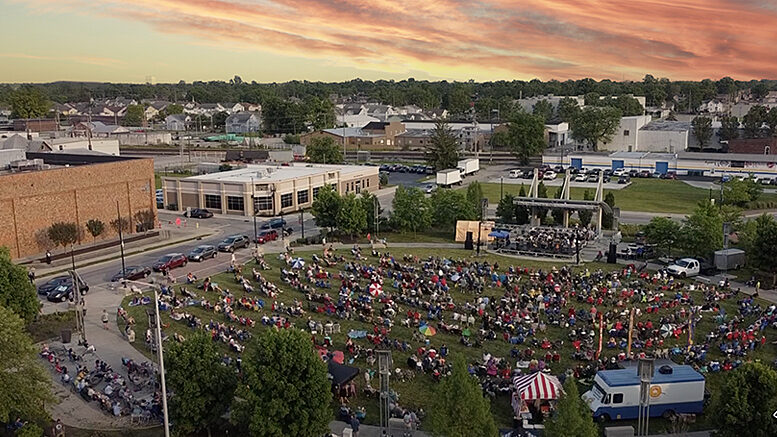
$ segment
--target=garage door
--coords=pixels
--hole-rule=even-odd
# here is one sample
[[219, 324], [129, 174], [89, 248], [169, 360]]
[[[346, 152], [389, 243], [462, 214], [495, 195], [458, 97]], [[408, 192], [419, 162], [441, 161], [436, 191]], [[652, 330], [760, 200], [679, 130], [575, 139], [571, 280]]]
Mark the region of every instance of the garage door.
[[571, 167], [573, 167], [577, 169], [581, 169], [582, 167], [582, 158], [572, 158], [571, 161]]
[[663, 174], [666, 174], [668, 171], [668, 162], [656, 162], [656, 172]]
[[622, 160], [613, 160], [612, 163], [612, 170], [617, 170], [623, 168], [624, 168], [624, 161]]

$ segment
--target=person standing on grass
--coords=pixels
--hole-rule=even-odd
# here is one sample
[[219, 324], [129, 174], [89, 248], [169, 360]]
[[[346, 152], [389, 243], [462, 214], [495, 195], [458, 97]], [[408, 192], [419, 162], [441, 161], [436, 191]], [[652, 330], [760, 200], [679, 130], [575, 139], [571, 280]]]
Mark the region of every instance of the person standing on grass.
[[101, 318], [102, 322], [105, 330], [108, 330], [109, 314], [108, 316], [107, 310], [104, 309]]
[[360, 420], [354, 415], [352, 413], [351, 418], [351, 420], [350, 425], [353, 432], [352, 433], [353, 437], [358, 437], [359, 435]]

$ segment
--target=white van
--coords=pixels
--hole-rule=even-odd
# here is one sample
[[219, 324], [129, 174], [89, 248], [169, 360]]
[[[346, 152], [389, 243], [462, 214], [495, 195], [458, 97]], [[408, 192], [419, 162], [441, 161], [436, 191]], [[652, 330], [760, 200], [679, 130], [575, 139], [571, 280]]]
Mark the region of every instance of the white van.
[[510, 170], [508, 177], [514, 179], [521, 178], [523, 173], [521, 170], [517, 169], [512, 169], [514, 170]]
[[[650, 388], [650, 417], [668, 417], [674, 414], [697, 414], [703, 411], [705, 392], [705, 377], [688, 365], [667, 364], [662, 366], [656, 365]], [[639, 410], [640, 381], [635, 366], [625, 369], [597, 371], [592, 389], [581, 396], [592, 411], [595, 419], [602, 421], [628, 419], [637, 419]], [[661, 369], [670, 370], [672, 373], [663, 373]]]

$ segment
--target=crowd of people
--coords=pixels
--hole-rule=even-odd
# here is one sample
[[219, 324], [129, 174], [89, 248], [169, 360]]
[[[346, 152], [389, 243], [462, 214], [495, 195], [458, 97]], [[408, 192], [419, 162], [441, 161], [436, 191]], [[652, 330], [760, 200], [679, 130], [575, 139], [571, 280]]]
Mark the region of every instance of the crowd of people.
[[595, 238], [596, 234], [592, 228], [577, 226], [572, 228], [540, 227], [533, 227], [520, 230], [512, 230], [509, 237], [504, 240], [504, 244], [499, 245], [501, 251], [537, 254], [560, 255], [574, 255], [578, 249], [585, 247], [587, 243]]

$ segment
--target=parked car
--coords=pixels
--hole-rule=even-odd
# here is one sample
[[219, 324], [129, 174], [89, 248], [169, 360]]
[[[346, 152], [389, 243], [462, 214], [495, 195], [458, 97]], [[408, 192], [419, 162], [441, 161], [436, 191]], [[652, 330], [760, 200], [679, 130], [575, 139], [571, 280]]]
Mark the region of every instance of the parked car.
[[663, 173], [661, 173], [657, 171], [654, 171], [652, 175], [653, 178], [663, 178]]
[[205, 218], [209, 218], [213, 217], [213, 213], [206, 209], [195, 208], [190, 211], [184, 213], [183, 215], [192, 218], [199, 218], [197, 219]]
[[700, 272], [700, 262], [693, 258], [683, 258], [677, 260], [672, 264], [667, 267], [667, 271], [673, 276], [688, 277], [697, 276]]
[[587, 181], [590, 182], [598, 182], [599, 177], [598, 176], [597, 174], [593, 173], [587, 176]]
[[129, 280], [135, 280], [142, 279], [148, 277], [151, 273], [151, 268], [144, 266], [129, 266], [124, 268], [124, 272], [120, 271], [111, 277], [111, 282], [118, 282], [123, 278]]
[[249, 237], [242, 235], [234, 235], [226, 238], [225, 240], [218, 244], [218, 250], [224, 252], [233, 252], [238, 249], [248, 247], [250, 243]]
[[427, 184], [425, 187], [425, 193], [427, 194], [431, 194], [437, 189], [437, 185], [435, 184]]
[[187, 258], [192, 261], [200, 262], [208, 258], [215, 258], [217, 254], [217, 250], [214, 246], [210, 245], [200, 245], [195, 248], [188, 254]]
[[626, 184], [630, 183], [631, 179], [631, 177], [627, 174], [622, 174], [618, 179], [617, 183], [620, 184]]
[[603, 183], [610, 183], [611, 181], [611, 176], [606, 174], [604, 175], [603, 176]]
[[606, 169], [604, 169], [603, 172], [604, 175], [611, 176], [613, 173], [612, 169], [610, 168]]
[[622, 168], [618, 168], [612, 172], [612, 175], [616, 177], [620, 177], [624, 175], [628, 174], [628, 172], [626, 169]]
[[72, 281], [70, 282], [62, 283], [47, 294], [47, 300], [51, 302], [64, 302], [73, 299], [73, 293], [74, 291]]
[[661, 175], [661, 179], [676, 180], [677, 178], [677, 173], [674, 171], [670, 171]]
[[278, 231], [273, 229], [269, 229], [271, 230], [266, 230], [259, 232], [256, 239], [257, 243], [262, 244], [272, 241], [277, 240], [278, 236]]
[[772, 185], [774, 180], [774, 179], [767, 176], [759, 178], [759, 181], [761, 185]]
[[642, 178], [650, 178], [652, 174], [653, 173], [649, 170], [641, 170], [639, 173], [639, 177]]
[[586, 182], [588, 178], [584, 173], [580, 173], [578, 174], [577, 174], [574, 180], [576, 182]]
[[721, 183], [724, 183], [728, 182], [732, 180], [732, 176], [726, 174], [721, 177]]
[[518, 169], [513, 169], [508, 173], [508, 177], [511, 178], [515, 179], [520, 178], [522, 177], [523, 171], [522, 171]]
[[273, 218], [266, 222], [261, 225], [260, 229], [276, 229], [285, 227], [287, 223], [286, 223], [285, 219], [279, 218]]
[[555, 172], [551, 170], [549, 170], [545, 172], [544, 171], [542, 179], [543, 178], [545, 180], [554, 180], [556, 177], [557, 176]]
[[[64, 275], [55, 277], [38, 286], [37, 290], [38, 294], [43, 295], [47, 295], [53, 291], [60, 286], [65, 285], [72, 288], [72, 277], [68, 275]], [[81, 282], [81, 289], [83, 293], [87, 292], [89, 290], [89, 286], [85, 282]]]
[[565, 168], [561, 165], [558, 165], [553, 168], [553, 170], [557, 173], [563, 173], [565, 172]]
[[185, 266], [188, 262], [187, 258], [184, 254], [180, 253], [172, 253], [163, 256], [156, 261], [152, 266], [154, 271], [165, 271], [170, 270], [174, 268]]
[[635, 169], [631, 169], [628, 173], [631, 178], [634, 178], [639, 177], [640, 173], [639, 170]]

